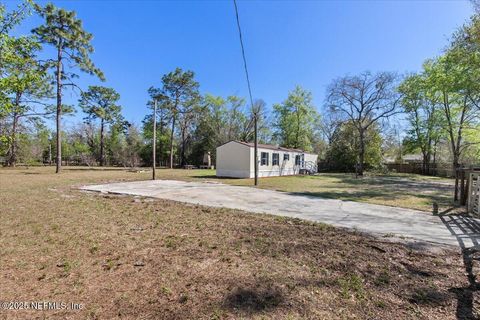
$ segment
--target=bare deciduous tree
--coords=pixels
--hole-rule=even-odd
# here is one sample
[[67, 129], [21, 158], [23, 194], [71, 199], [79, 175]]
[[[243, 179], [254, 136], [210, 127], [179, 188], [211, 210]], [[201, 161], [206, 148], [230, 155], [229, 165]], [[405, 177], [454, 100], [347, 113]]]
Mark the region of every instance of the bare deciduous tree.
[[327, 96], [326, 100], [327, 106], [331, 111], [343, 117], [346, 121], [351, 121], [357, 130], [359, 136], [358, 151], [358, 174], [363, 176], [364, 165], [366, 132], [370, 126], [380, 120], [394, 115], [400, 112], [399, 106], [399, 96], [396, 90], [397, 78], [396, 74], [388, 72], [381, 72], [374, 74], [368, 72], [364, 72], [359, 75], [342, 77], [333, 81], [327, 90]]

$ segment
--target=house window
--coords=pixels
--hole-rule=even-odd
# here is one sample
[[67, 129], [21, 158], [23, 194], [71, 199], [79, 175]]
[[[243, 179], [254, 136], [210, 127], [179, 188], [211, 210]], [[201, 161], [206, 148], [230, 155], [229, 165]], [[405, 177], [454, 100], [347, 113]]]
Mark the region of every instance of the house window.
[[295, 165], [300, 165], [300, 155], [296, 155], [295, 158]]
[[269, 164], [269, 154], [266, 152], [261, 152], [261, 165], [268, 166]]
[[289, 157], [290, 158], [288, 153], [285, 153], [283, 159], [285, 161], [289, 161]]
[[278, 167], [279, 163], [279, 153], [273, 153], [272, 156], [272, 164], [273, 166], [277, 165]]

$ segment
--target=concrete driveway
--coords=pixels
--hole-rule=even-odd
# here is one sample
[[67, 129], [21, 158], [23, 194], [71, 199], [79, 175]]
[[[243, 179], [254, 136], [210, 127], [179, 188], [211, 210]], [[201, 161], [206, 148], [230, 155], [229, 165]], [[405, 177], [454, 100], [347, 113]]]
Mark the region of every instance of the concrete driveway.
[[265, 213], [326, 223], [334, 226], [354, 229], [376, 235], [400, 239], [411, 242], [417, 246], [440, 245], [470, 247], [479, 243], [480, 239], [480, 220], [459, 216], [435, 216], [424, 212], [407, 209], [340, 200], [326, 199], [299, 194], [213, 183], [188, 182], [168, 180], [156, 180], [106, 184], [86, 186], [81, 188], [85, 190], [159, 198], [200, 205], [238, 209], [256, 213]]

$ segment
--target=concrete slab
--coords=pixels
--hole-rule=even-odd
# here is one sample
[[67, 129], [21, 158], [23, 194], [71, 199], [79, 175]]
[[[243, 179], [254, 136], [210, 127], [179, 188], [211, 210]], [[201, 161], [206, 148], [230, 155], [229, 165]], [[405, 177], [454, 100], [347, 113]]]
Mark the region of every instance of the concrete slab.
[[463, 248], [478, 245], [480, 238], [480, 220], [461, 216], [434, 216], [424, 212], [407, 209], [355, 202], [321, 198], [299, 194], [260, 189], [249, 187], [232, 186], [218, 183], [190, 182], [167, 180], [156, 180], [119, 183], [86, 186], [81, 188], [85, 190], [159, 198], [194, 204], [239, 209], [256, 213], [265, 213], [326, 223], [339, 227], [351, 228], [379, 236], [385, 236], [411, 240], [420, 246], [433, 244], [440, 245], [455, 246]]

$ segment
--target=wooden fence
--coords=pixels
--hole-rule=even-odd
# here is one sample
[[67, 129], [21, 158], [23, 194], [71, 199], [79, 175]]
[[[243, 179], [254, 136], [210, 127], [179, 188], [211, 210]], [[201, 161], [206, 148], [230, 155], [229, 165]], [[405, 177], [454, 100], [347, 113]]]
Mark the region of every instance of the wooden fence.
[[[389, 171], [401, 173], [424, 174], [423, 169], [422, 162], [411, 162], [407, 163], [389, 163], [385, 165]], [[451, 164], [431, 164], [429, 170], [425, 174], [433, 176], [446, 177], [452, 178], [455, 177], [455, 173], [453, 169]]]
[[478, 172], [471, 172], [469, 173], [468, 184], [468, 188], [466, 191], [468, 192], [467, 201], [467, 209], [469, 213], [480, 214], [480, 172], [476, 171]]

